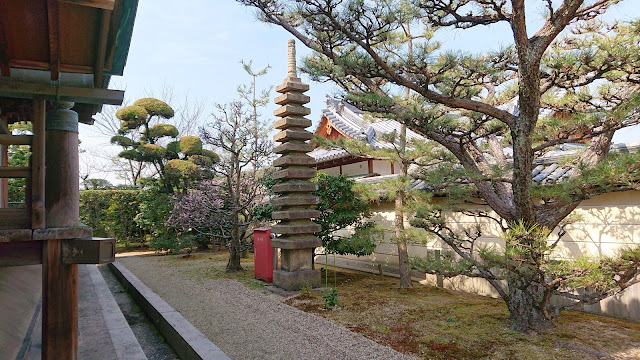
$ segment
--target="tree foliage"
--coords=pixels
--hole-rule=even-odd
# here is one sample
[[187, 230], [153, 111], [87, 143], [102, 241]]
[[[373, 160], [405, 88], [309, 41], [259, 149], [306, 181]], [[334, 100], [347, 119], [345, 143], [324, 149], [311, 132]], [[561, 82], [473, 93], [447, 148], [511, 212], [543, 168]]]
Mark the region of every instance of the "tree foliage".
[[145, 240], [145, 231], [134, 220], [140, 211], [139, 191], [135, 190], [89, 190], [80, 192], [80, 221], [93, 229], [95, 236], [115, 238], [118, 243], [128, 243], [134, 241], [140, 242]]
[[[366, 220], [369, 215], [370, 203], [358, 195], [353, 189], [355, 184], [354, 180], [349, 179], [342, 175], [333, 176], [320, 172], [316, 180], [318, 187], [316, 194], [319, 200], [318, 209], [321, 215], [313, 221], [322, 226], [322, 230], [315, 234], [322, 240], [325, 251], [332, 254], [364, 256], [372, 254], [382, 234], [373, 222]], [[349, 234], [339, 234], [338, 230], [349, 229]]]
[[[7, 152], [8, 158], [8, 165], [15, 167], [28, 167], [31, 154], [29, 146], [25, 145], [10, 145]], [[26, 179], [22, 178], [13, 178], [8, 180], [8, 201], [11, 203], [24, 203], [26, 200]], [[32, 129], [31, 124], [26, 122], [19, 122], [14, 124], [9, 125], [9, 129], [12, 133], [23, 134], [30, 134]]]
[[[230, 272], [242, 270], [240, 259], [243, 253], [252, 248], [252, 228], [254, 224], [254, 208], [265, 200], [266, 194], [263, 179], [269, 175], [273, 144], [267, 137], [268, 127], [260, 118], [258, 109], [266, 104], [268, 97], [268, 91], [264, 92], [260, 98], [256, 97], [256, 78], [266, 73], [268, 67], [256, 73], [251, 68], [251, 63], [243, 64], [245, 70], [254, 78], [251, 86], [240, 86], [237, 90], [240, 99], [226, 104], [216, 104], [216, 112], [212, 114], [213, 120], [208, 126], [200, 128], [200, 137], [185, 137], [180, 140], [180, 147], [185, 154], [190, 155], [189, 160], [197, 164], [205, 160], [201, 155], [218, 154], [219, 161], [206, 167], [216, 176], [213, 180], [200, 182], [194, 190], [179, 197], [167, 223], [182, 233], [196, 233], [211, 239], [227, 247], [230, 254], [226, 270]], [[215, 152], [202, 150], [203, 142], [213, 148]]]
[[[640, 21], [603, 23], [598, 17], [620, 0], [569, 0], [544, 2], [544, 15], [539, 24], [528, 22], [533, 15], [526, 0], [429, 0], [425, 1], [299, 0], [239, 0], [244, 4], [257, 7], [262, 20], [281, 26], [316, 52], [305, 60], [303, 70], [319, 81], [335, 81], [344, 91], [345, 99], [362, 109], [384, 117], [397, 119], [437, 144], [437, 150], [431, 156], [442, 164], [425, 169], [424, 178], [433, 186], [461, 201], [469, 201], [471, 195], [481, 199], [492, 209], [491, 213], [477, 212], [476, 216], [494, 218], [503, 230], [506, 245], [505, 252], [479, 258], [475, 241], [481, 237], [473, 230], [458, 231], [445, 222], [441, 209], [425, 207], [415, 223], [439, 237], [467, 267], [467, 274], [484, 278], [494, 286], [509, 307], [512, 328], [521, 331], [541, 330], [550, 326], [557, 310], [549, 301], [552, 295], [564, 295], [583, 303], [597, 301], [637, 282], [638, 262], [631, 254], [622, 275], [604, 271], [601, 282], [616, 285], [594, 295], [576, 295], [566, 273], [556, 273], [538, 260], [546, 258], [549, 249], [543, 245], [542, 236], [554, 246], [557, 242], [543, 235], [560, 226], [581, 201], [611, 188], [612, 183], [622, 190], [629, 180], [624, 171], [603, 176], [601, 163], [616, 161], [608, 156], [614, 131], [638, 123], [640, 51]], [[566, 164], [573, 169], [567, 183], [574, 185], [569, 196], [559, 194], [557, 184], [544, 191], [532, 181], [533, 160], [560, 144], [578, 141], [586, 143], [584, 149]], [[443, 50], [435, 35], [454, 29], [468, 29], [500, 23], [509, 28], [514, 41], [503, 48], [476, 53]], [[502, 263], [500, 275], [491, 270], [498, 256]], [[413, 36], [404, 31], [404, 24], [411, 24]], [[606, 166], [607, 171], [621, 171], [620, 166]], [[597, 268], [606, 267], [602, 262], [590, 260]], [[575, 271], [571, 278], [587, 274], [583, 271]], [[412, 96], [401, 96], [406, 88]], [[535, 269], [531, 274], [521, 269]], [[531, 253], [521, 254], [523, 247]]]
[[205, 168], [218, 161], [218, 156], [214, 153], [203, 149], [201, 140], [196, 136], [184, 136], [178, 140], [179, 132], [175, 125], [157, 122], [161, 119], [171, 119], [174, 115], [174, 110], [166, 103], [160, 100], [152, 98], [141, 98], [132, 104], [117, 111], [116, 116], [121, 122], [118, 134], [111, 138], [111, 143], [120, 146], [124, 149], [119, 153], [120, 157], [131, 161], [130, 165], [139, 164], [137, 174], [133, 179], [136, 184], [142, 172], [142, 164], [150, 164], [154, 169], [166, 191], [171, 192], [178, 191], [185, 192], [192, 183], [207, 175]]

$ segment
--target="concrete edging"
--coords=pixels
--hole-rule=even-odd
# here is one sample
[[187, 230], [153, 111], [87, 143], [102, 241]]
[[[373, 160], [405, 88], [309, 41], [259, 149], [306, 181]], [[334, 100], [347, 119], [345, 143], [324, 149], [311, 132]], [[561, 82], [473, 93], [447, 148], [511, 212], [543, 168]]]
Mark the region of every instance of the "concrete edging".
[[85, 265], [97, 296], [100, 307], [118, 360], [148, 360], [124, 316], [96, 265], [89, 265]]
[[123, 265], [116, 261], [108, 265], [110, 269], [136, 303], [146, 314], [181, 359], [198, 360], [202, 359], [221, 360], [229, 360], [231, 359], [179, 313], [141, 281]]

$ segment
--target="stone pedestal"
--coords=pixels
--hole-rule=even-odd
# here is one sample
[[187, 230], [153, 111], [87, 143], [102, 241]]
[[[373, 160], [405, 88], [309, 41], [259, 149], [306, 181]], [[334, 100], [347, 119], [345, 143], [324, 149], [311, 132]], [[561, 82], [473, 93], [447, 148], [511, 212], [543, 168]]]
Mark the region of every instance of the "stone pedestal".
[[274, 179], [282, 181], [273, 188], [279, 196], [272, 201], [273, 205], [281, 209], [273, 213], [272, 218], [280, 222], [271, 229], [278, 237], [272, 241], [272, 247], [281, 249], [280, 268], [274, 272], [273, 281], [275, 285], [287, 290], [297, 290], [305, 286], [318, 287], [321, 282], [320, 272], [312, 269], [313, 249], [321, 245], [321, 240], [313, 235], [322, 227], [310, 220], [320, 215], [319, 211], [314, 209], [317, 203], [317, 197], [311, 193], [316, 190], [316, 185], [308, 180], [316, 176], [315, 160], [306, 154], [314, 148], [308, 142], [314, 135], [305, 129], [311, 125], [311, 121], [303, 117], [310, 114], [310, 110], [302, 105], [309, 102], [310, 98], [303, 94], [310, 88], [296, 76], [295, 55], [295, 41], [289, 40], [289, 70], [283, 84], [276, 87], [276, 91], [282, 94], [275, 99], [276, 104], [281, 105], [273, 114], [281, 119], [274, 122], [274, 128], [282, 130], [274, 136], [274, 141], [282, 143], [273, 150], [282, 156], [274, 161], [273, 165], [280, 168], [274, 175]]

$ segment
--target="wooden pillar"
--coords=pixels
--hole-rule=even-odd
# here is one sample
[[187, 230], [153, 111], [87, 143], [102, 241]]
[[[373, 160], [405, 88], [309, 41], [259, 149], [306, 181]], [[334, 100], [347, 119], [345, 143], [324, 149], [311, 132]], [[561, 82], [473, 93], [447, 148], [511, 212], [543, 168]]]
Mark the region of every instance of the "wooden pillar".
[[[8, 178], [0, 178], [0, 208], [8, 208]], [[8, 166], [8, 145], [0, 145], [0, 166]], [[4, 119], [0, 118], [0, 128], [4, 127], [8, 126], [8, 121]], [[1, 115], [1, 108], [0, 113]]]
[[46, 100], [39, 98], [35, 98], [33, 102], [33, 110], [32, 129], [33, 135], [31, 149], [31, 169], [32, 167], [31, 180], [30, 197], [24, 200], [30, 204], [32, 225], [32, 229], [39, 229], [45, 227], [45, 124]]
[[[79, 222], [79, 197], [77, 113], [68, 110], [74, 103], [59, 103], [60, 107], [47, 113], [46, 127], [45, 154], [46, 173], [45, 182], [46, 197], [45, 201], [46, 223], [47, 228], [77, 226]], [[77, 360], [78, 332], [78, 269], [76, 264], [64, 265], [61, 260], [62, 239], [43, 241], [43, 294], [42, 317], [42, 359]]]

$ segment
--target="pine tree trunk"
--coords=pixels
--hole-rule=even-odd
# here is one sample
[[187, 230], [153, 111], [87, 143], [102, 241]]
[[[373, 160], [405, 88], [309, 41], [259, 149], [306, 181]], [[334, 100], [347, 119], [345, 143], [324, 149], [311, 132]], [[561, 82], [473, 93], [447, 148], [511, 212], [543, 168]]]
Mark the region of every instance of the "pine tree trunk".
[[410, 272], [408, 252], [404, 224], [404, 208], [405, 192], [403, 187], [396, 192], [395, 207], [395, 218], [394, 225], [397, 244], [398, 256], [399, 263], [400, 283], [401, 287], [406, 288], [412, 287]]
[[542, 286], [531, 284], [524, 286], [522, 280], [518, 279], [508, 279], [509, 291], [509, 298], [507, 303], [510, 314], [510, 329], [524, 333], [539, 332], [553, 327], [551, 316], [548, 317], [546, 309], [548, 305], [545, 300]]

